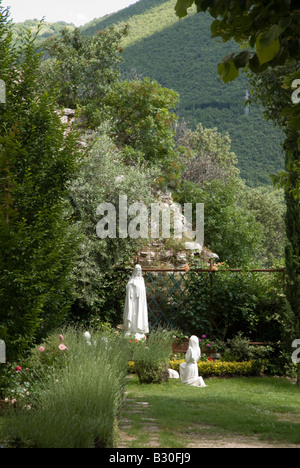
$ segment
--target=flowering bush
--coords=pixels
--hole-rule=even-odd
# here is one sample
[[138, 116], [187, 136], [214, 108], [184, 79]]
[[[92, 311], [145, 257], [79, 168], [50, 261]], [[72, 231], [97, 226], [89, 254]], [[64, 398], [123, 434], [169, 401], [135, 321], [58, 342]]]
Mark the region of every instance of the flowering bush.
[[[56, 333], [34, 349], [26, 367], [22, 365], [22, 371], [16, 371], [17, 365], [11, 368], [18, 379], [27, 374], [37, 383], [34, 398], [34, 410], [30, 411], [23, 405], [8, 413], [7, 417], [3, 418], [3, 434], [6, 434], [5, 446], [10, 447], [17, 439], [27, 446], [39, 448], [104, 448], [113, 446], [116, 438], [116, 422], [124, 396], [128, 356], [128, 349], [120, 344], [120, 339], [113, 335], [108, 337], [103, 334], [93, 333], [85, 335], [77, 329], [68, 329], [60, 336]], [[92, 339], [89, 344], [87, 338]]]
[[68, 348], [63, 342], [65, 337], [61, 334], [56, 333], [49, 336], [45, 342], [33, 349], [31, 357], [29, 361], [30, 367], [34, 368], [35, 372], [42, 373], [43, 376], [50, 370], [61, 369], [65, 365], [68, 358], [68, 353], [67, 355]]
[[34, 386], [28, 377], [26, 373], [21, 366], [14, 363], [7, 363], [4, 372], [2, 373], [1, 386], [1, 394], [2, 401], [4, 401], [6, 405], [4, 408], [14, 407], [31, 408], [31, 397], [34, 390]]
[[57, 372], [66, 364], [68, 347], [63, 343], [64, 339], [63, 334], [53, 334], [43, 344], [38, 346], [32, 350], [31, 356], [21, 365], [14, 363], [8, 363], [2, 374], [0, 385], [0, 395], [4, 402], [10, 405], [21, 407], [30, 408], [34, 405], [36, 388], [43, 379], [52, 371]]

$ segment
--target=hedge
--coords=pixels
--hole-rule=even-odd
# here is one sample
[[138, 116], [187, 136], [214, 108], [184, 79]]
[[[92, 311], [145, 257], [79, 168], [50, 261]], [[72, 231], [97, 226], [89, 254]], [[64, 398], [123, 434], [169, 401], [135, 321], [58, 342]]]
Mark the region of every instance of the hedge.
[[[258, 375], [264, 372], [265, 365], [261, 361], [255, 360], [250, 361], [236, 362], [214, 361], [199, 361], [198, 364], [199, 373], [202, 377], [219, 376], [243, 376]], [[175, 370], [179, 372], [179, 367], [181, 363], [185, 362], [185, 360], [172, 360], [169, 364], [170, 368]]]
[[[223, 376], [249, 376], [258, 375], [262, 374], [265, 368], [265, 364], [258, 360], [253, 360], [249, 361], [237, 362], [213, 361], [199, 361], [198, 364], [199, 373], [202, 377]], [[185, 360], [173, 360], [169, 362], [169, 368], [175, 370], [179, 373], [179, 367], [181, 363], [185, 362]], [[128, 370], [130, 373], [134, 373], [134, 362], [130, 361], [128, 364]]]

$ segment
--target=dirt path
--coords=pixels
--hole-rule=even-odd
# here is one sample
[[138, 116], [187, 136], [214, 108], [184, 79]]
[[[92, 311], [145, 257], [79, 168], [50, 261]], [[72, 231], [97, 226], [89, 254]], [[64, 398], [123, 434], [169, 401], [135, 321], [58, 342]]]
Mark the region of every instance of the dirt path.
[[[138, 435], [131, 435], [133, 428], [133, 426], [138, 427], [139, 433], [145, 433], [148, 437], [148, 441], [142, 448], [160, 448], [159, 439], [159, 433], [160, 429], [155, 419], [150, 416], [150, 403], [143, 401], [138, 401], [130, 398], [126, 398], [123, 408], [121, 420], [119, 426], [119, 439], [120, 437], [118, 448], [128, 448], [134, 446], [134, 442], [138, 439]], [[134, 418], [134, 424], [133, 421], [132, 415]]]
[[277, 444], [265, 442], [258, 439], [254, 437], [246, 436], [229, 435], [225, 436], [219, 435], [213, 435], [210, 437], [198, 433], [191, 436], [192, 442], [186, 448], [274, 448], [300, 448], [300, 445], [288, 444]]

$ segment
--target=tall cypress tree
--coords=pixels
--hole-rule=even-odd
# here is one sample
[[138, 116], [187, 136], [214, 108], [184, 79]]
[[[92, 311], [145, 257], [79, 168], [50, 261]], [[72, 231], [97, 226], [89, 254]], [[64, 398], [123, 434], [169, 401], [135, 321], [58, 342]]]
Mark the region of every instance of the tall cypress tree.
[[70, 299], [70, 285], [68, 278], [73, 262], [77, 236], [68, 219], [68, 207], [66, 201], [67, 186], [77, 173], [79, 155], [76, 149], [77, 136], [72, 132], [67, 132], [56, 111], [56, 95], [53, 91], [43, 92], [38, 85], [42, 56], [38, 53], [34, 38], [29, 31], [18, 37], [18, 44], [14, 43], [9, 20], [9, 11], [0, 5], [0, 78], [6, 83], [6, 104], [0, 104], [0, 338], [6, 342], [7, 358], [11, 360], [18, 358], [39, 336], [47, 333], [51, 327], [58, 325], [65, 317]]
[[[287, 298], [290, 304], [296, 319], [296, 328], [299, 333], [300, 329], [300, 203], [299, 199], [296, 199], [293, 190], [286, 190], [285, 193], [287, 207], [286, 218], [286, 230], [288, 242], [285, 251], [287, 278]], [[297, 140], [298, 136], [297, 132], [289, 131], [285, 142], [286, 154], [286, 167], [290, 167], [293, 165], [300, 163], [300, 152], [297, 146]], [[291, 172], [290, 181], [290, 189], [295, 188], [298, 181], [296, 175]]]

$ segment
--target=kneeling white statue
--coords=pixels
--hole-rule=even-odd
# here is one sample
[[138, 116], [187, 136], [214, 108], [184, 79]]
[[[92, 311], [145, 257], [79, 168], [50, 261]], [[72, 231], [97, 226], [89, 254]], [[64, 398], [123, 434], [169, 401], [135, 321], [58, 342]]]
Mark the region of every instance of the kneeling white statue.
[[148, 312], [145, 283], [142, 274], [142, 269], [140, 265], [136, 265], [126, 288], [126, 297], [123, 321], [123, 327], [125, 331], [125, 335], [135, 335], [136, 339], [140, 340], [145, 338], [145, 334], [149, 333]]
[[202, 387], [206, 387], [203, 378], [199, 376], [199, 372], [197, 363], [201, 356], [201, 352], [199, 344], [199, 339], [194, 335], [190, 337], [188, 350], [186, 354], [186, 362], [181, 364], [180, 365], [180, 378], [182, 383], [193, 386]]

